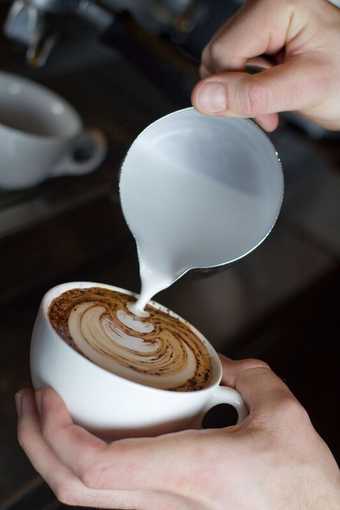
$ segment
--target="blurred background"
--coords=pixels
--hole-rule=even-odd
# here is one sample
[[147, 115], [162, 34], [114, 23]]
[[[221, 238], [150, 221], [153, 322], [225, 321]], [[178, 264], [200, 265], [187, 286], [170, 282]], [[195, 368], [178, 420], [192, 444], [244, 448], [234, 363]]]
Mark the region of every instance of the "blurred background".
[[[8, 71], [44, 84], [70, 102], [80, 114], [86, 126], [100, 129], [109, 142], [108, 154], [102, 165], [89, 175], [49, 179], [35, 187], [17, 190], [0, 189], [0, 290], [1, 312], [0, 401], [0, 508], [5, 510], [42, 509], [49, 510], [61, 507], [27, 461], [16, 442], [16, 419], [13, 398], [17, 390], [30, 384], [28, 355], [31, 331], [39, 302], [44, 292], [58, 283], [75, 280], [99, 281], [139, 291], [139, 281], [135, 244], [122, 218], [117, 187], [120, 164], [129, 145], [140, 131], [155, 119], [178, 108], [190, 105], [190, 92], [198, 77], [198, 63], [202, 49], [219, 26], [238, 9], [242, 2], [235, 0], [103, 0], [14, 0], [0, 3], [0, 71]], [[282, 159], [286, 186], [285, 200], [279, 222], [268, 240], [252, 254], [228, 269], [192, 272], [156, 299], [188, 319], [204, 333], [219, 351], [236, 358], [258, 357], [266, 360], [289, 385], [307, 409], [315, 426], [340, 461], [339, 371], [340, 209], [340, 148], [338, 135], [304, 122], [294, 115], [282, 116], [280, 127], [271, 137]], [[2, 165], [0, 160], [0, 172], [11, 171]]]

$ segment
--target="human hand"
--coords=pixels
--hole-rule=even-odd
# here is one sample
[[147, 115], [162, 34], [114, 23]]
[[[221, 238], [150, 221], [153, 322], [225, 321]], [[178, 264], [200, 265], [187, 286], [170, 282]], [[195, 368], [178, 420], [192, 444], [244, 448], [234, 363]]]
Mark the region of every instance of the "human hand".
[[[333, 130], [340, 130], [340, 10], [325, 0], [250, 0], [230, 19], [222, 26], [205, 49], [202, 56], [201, 71], [202, 80], [194, 88], [192, 96], [193, 105], [203, 113], [208, 114], [247, 117], [255, 118], [260, 125], [269, 132], [278, 126], [278, 112], [289, 111], [296, 111], [326, 128]], [[246, 63], [258, 63], [267, 69], [253, 76], [244, 71]], [[274, 66], [263, 59], [263, 55], [270, 56]]]
[[340, 490], [339, 469], [330, 451], [311, 425], [308, 415], [286, 386], [265, 363], [256, 360], [232, 361], [222, 357], [224, 383], [239, 390], [247, 402], [250, 413], [242, 424], [222, 429], [190, 430], [148, 438], [126, 439], [107, 444], [74, 424], [62, 400], [52, 389], [44, 389], [35, 393], [31, 390], [23, 390], [17, 397], [19, 441], [34, 466], [63, 503], [73, 505], [142, 510], [220, 510], [228, 508], [236, 510], [340, 510]]

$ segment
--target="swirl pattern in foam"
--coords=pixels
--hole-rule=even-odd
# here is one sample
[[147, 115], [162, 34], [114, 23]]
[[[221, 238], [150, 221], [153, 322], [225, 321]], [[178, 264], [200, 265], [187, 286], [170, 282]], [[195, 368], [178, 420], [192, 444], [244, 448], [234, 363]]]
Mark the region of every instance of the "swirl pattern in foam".
[[211, 359], [207, 348], [187, 324], [168, 314], [149, 305], [146, 307], [147, 317], [136, 317], [130, 311], [130, 307], [134, 300], [132, 296], [102, 288], [89, 288], [85, 289], [73, 289], [62, 294], [51, 303], [49, 310], [49, 319], [56, 332], [75, 349], [96, 364], [105, 369], [132, 381], [158, 388], [176, 391], [191, 391], [201, 389], [209, 385], [211, 378]]

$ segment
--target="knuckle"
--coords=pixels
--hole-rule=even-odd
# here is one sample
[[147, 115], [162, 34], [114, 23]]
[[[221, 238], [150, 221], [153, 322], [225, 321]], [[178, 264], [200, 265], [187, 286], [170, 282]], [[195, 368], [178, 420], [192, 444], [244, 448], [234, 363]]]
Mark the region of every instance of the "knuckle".
[[246, 368], [265, 368], [270, 369], [270, 366], [264, 361], [259, 359], [253, 358], [249, 358], [242, 360], [242, 362]]
[[77, 472], [79, 477], [82, 482], [86, 487], [94, 489], [98, 488], [102, 488], [103, 473], [107, 471], [108, 467], [107, 461], [105, 459], [106, 446], [99, 445], [101, 446], [94, 446], [88, 450], [86, 455], [79, 459], [77, 468]]
[[245, 93], [241, 95], [241, 107], [244, 111], [244, 113], [250, 116], [254, 116], [262, 113], [266, 113], [269, 102], [269, 97], [268, 89], [262, 85], [256, 82], [249, 81], [245, 90]]
[[281, 418], [286, 422], [288, 422], [295, 426], [304, 425], [309, 423], [310, 419], [308, 414], [306, 410], [299, 402], [299, 401], [292, 396], [286, 396], [281, 399], [279, 406], [279, 414]]
[[224, 50], [223, 46], [219, 41], [218, 39], [208, 46], [208, 52], [209, 58], [212, 62], [217, 63], [219, 63], [223, 56]]
[[204, 49], [202, 53], [202, 63], [203, 63], [208, 66], [213, 67], [217, 65], [220, 61], [223, 54], [223, 49], [222, 51], [221, 45], [218, 41], [214, 41], [214, 42], [209, 43]]
[[209, 47], [211, 46], [209, 45], [207, 45], [203, 50], [201, 56], [201, 61], [203, 64], [207, 64], [209, 60], [210, 51]]
[[89, 466], [82, 470], [80, 474], [80, 478], [84, 485], [89, 488], [94, 489], [98, 489], [103, 488], [104, 482], [103, 475], [106, 470], [106, 466], [101, 465], [97, 463], [96, 464]]

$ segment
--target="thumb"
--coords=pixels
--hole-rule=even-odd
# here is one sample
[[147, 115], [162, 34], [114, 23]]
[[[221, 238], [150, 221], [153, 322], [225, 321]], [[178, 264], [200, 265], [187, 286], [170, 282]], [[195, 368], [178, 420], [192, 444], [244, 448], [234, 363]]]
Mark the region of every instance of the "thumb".
[[240, 361], [233, 361], [221, 355], [220, 358], [222, 363], [223, 373], [222, 382], [228, 386], [230, 386], [238, 390], [245, 400], [251, 414], [273, 414], [276, 408], [281, 407], [282, 403], [288, 400], [297, 402], [294, 396], [285, 384], [270, 368], [265, 362], [254, 359], [247, 359]]
[[315, 57], [309, 57], [305, 55], [292, 57], [289, 61], [265, 70], [254, 75], [243, 72], [226, 72], [212, 76], [199, 82], [194, 89], [192, 95], [193, 105], [201, 112], [205, 114], [246, 117], [259, 117], [264, 115], [293, 110], [302, 110], [319, 103], [327, 93], [325, 89], [329, 83], [329, 79], [327, 79], [326, 64]]

